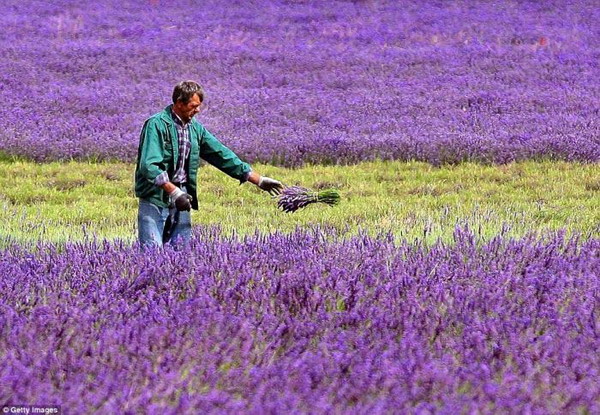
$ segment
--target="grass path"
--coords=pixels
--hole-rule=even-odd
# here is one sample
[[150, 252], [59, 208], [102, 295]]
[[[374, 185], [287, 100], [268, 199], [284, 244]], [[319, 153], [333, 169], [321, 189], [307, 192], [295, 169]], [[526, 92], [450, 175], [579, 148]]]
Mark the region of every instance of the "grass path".
[[[484, 237], [490, 237], [502, 231], [518, 237], [532, 231], [551, 231], [559, 229], [595, 237], [600, 235], [600, 168], [596, 165], [559, 162], [527, 162], [496, 166], [487, 166], [469, 163], [438, 168], [423, 163], [385, 162], [369, 162], [351, 166], [310, 166], [298, 169], [289, 169], [263, 165], [253, 166], [261, 173], [277, 178], [290, 185], [297, 184], [312, 188], [337, 187], [342, 195], [342, 203], [337, 207], [311, 206], [293, 214], [286, 214], [276, 209], [276, 202], [250, 184], [239, 186], [236, 181], [209, 166], [202, 168], [200, 176], [200, 210], [193, 213], [193, 223], [200, 226], [219, 225], [226, 233], [250, 234], [256, 232], [290, 231], [298, 226], [321, 225], [352, 232], [362, 229], [371, 234], [390, 231], [400, 238], [433, 240], [439, 238], [449, 238], [457, 224], [468, 224]], [[0, 237], [4, 239], [10, 236], [19, 240], [41, 240], [57, 242], [82, 239], [93, 234], [100, 238], [135, 240], [137, 203], [132, 184], [134, 165], [118, 163], [85, 163], [77, 162], [38, 164], [30, 162], [0, 162], [0, 203], [2, 207]]]

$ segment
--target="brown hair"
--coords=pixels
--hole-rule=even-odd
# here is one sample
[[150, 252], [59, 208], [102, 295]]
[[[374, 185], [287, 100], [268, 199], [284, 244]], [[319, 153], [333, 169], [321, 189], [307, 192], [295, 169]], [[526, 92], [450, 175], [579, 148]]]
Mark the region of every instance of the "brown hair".
[[193, 96], [193, 95], [197, 94], [202, 103], [204, 99], [204, 91], [202, 87], [197, 83], [193, 81], [182, 81], [177, 84], [174, 89], [172, 97], [174, 104], [178, 101], [182, 101], [186, 105]]

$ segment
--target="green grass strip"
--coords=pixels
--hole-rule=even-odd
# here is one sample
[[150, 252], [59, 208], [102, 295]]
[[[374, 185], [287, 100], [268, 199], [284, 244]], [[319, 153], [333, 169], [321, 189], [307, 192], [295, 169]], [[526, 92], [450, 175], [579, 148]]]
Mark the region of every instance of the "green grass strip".
[[[333, 207], [316, 204], [291, 214], [277, 210], [277, 202], [251, 184], [242, 185], [210, 166], [202, 167], [200, 175], [200, 211], [193, 211], [192, 220], [196, 226], [220, 225], [224, 233], [251, 234], [257, 232], [288, 232], [300, 227], [315, 225], [328, 226], [350, 233], [361, 231], [371, 234], [391, 231], [400, 239], [431, 241], [450, 238], [456, 225], [467, 224], [484, 238], [501, 233], [517, 237], [532, 232], [547, 232], [562, 229], [589, 237], [599, 237], [600, 230], [600, 173], [597, 165], [560, 162], [525, 162], [494, 166], [468, 163], [437, 168], [425, 163], [409, 162], [370, 162], [349, 166], [308, 166], [297, 170], [264, 165], [253, 166], [260, 173], [279, 179], [288, 185], [299, 185], [313, 189], [337, 188], [342, 202]], [[93, 237], [133, 241], [136, 234], [137, 201], [133, 192], [133, 165], [118, 163], [94, 163], [76, 162], [39, 164], [23, 161], [0, 161], [0, 202], [2, 209], [0, 240], [66, 242]]]

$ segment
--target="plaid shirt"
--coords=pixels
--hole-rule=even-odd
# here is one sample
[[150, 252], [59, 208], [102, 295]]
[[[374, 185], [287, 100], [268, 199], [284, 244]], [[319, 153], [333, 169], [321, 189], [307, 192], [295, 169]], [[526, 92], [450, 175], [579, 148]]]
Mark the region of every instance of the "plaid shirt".
[[171, 116], [175, 122], [178, 138], [179, 159], [178, 160], [175, 172], [172, 179], [169, 179], [168, 173], [164, 172], [155, 178], [155, 182], [156, 186], [161, 186], [170, 181], [177, 184], [186, 183], [187, 179], [186, 167], [191, 149], [191, 145], [189, 137], [189, 123], [184, 124], [178, 115], [173, 111], [171, 111]]

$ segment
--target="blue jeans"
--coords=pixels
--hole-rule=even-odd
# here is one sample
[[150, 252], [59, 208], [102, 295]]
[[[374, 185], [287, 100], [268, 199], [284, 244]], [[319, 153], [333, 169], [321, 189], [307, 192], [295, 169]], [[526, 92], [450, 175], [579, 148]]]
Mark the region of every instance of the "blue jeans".
[[138, 220], [138, 233], [139, 241], [142, 246], [161, 246], [167, 243], [187, 244], [191, 238], [191, 216], [189, 211], [179, 211], [174, 207], [163, 208], [155, 205], [148, 201], [143, 199], [139, 199]]

